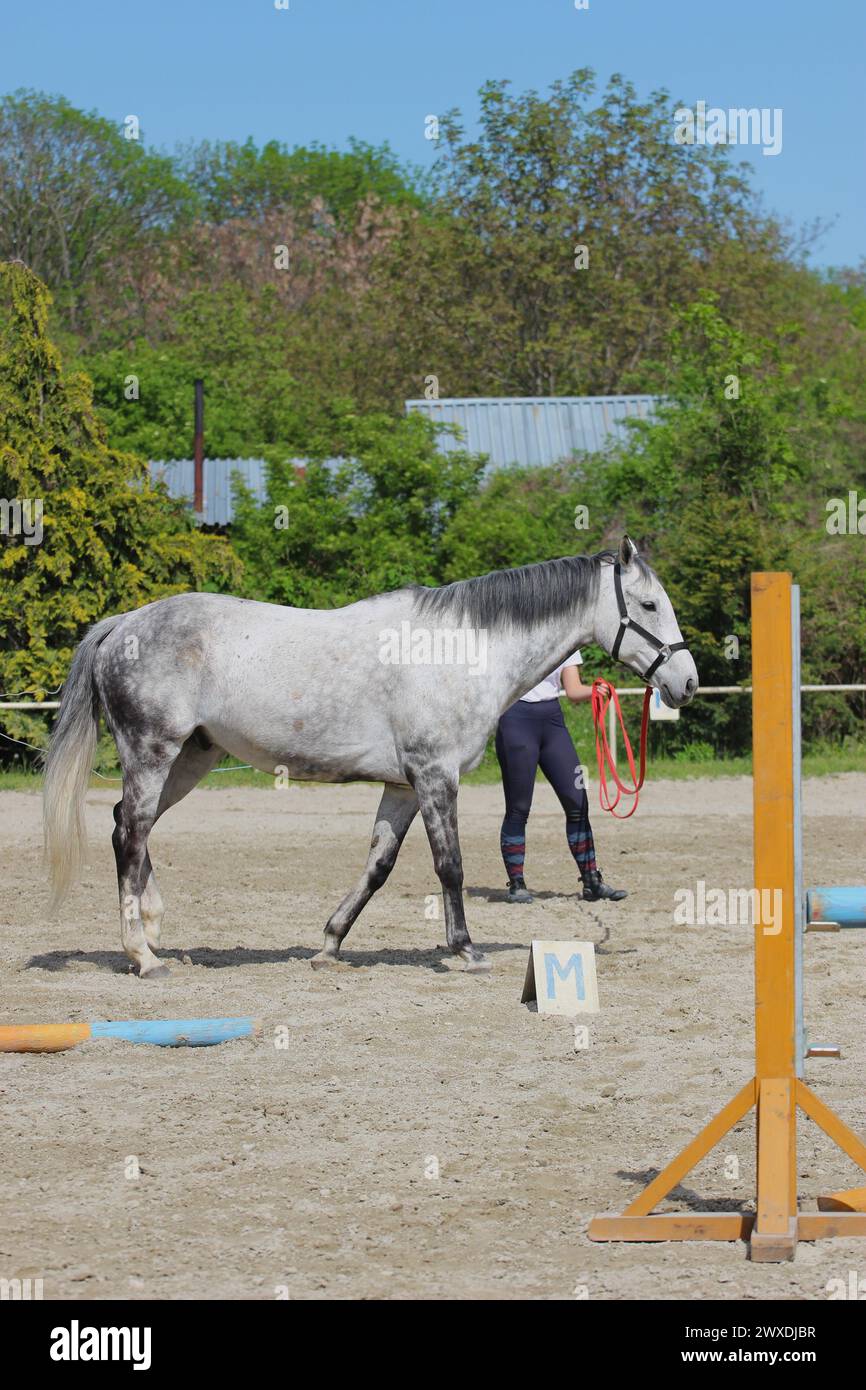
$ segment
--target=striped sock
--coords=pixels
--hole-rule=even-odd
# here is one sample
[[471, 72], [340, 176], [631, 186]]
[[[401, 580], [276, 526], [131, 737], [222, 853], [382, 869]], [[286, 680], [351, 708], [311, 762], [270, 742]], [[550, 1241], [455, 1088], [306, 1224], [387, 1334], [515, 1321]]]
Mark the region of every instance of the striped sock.
[[573, 856], [582, 877], [588, 872], [597, 870], [594, 841], [591, 829], [587, 822], [576, 824], [567, 823], [566, 831], [569, 848]]
[[525, 835], [518, 836], [506, 834], [503, 830], [500, 837], [500, 844], [502, 856], [506, 871], [510, 880], [524, 877], [525, 843]]

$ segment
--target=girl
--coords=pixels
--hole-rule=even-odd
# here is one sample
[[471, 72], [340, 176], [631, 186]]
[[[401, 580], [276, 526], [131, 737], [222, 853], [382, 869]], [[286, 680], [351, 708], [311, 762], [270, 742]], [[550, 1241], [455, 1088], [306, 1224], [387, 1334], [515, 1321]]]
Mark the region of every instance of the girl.
[[583, 882], [583, 901], [620, 900], [628, 896], [625, 890], [608, 887], [596, 865], [594, 841], [588, 813], [588, 799], [579, 758], [565, 724], [558, 697], [565, 694], [574, 705], [591, 699], [591, 686], [583, 683], [580, 676], [581, 652], [577, 651], [508, 709], [498, 721], [496, 751], [502, 774], [506, 807], [500, 838], [501, 850], [509, 882], [508, 901], [516, 904], [533, 901], [524, 881], [525, 833], [538, 765], [553, 788], [565, 812], [567, 843]]

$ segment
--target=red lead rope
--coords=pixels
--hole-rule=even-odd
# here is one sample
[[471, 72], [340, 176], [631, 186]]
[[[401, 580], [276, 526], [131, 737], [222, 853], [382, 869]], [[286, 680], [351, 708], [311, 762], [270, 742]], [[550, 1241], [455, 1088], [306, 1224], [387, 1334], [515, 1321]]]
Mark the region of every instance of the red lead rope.
[[[647, 686], [644, 699], [640, 739], [640, 772], [638, 777], [631, 746], [624, 723], [618, 695], [614, 686], [601, 678], [593, 680], [591, 701], [596, 740], [596, 753], [599, 776], [599, 800], [602, 809], [621, 819], [629, 818], [637, 808], [640, 790], [644, 784], [646, 768], [646, 750], [650, 703], [653, 691]], [[629, 786], [621, 781], [609, 746], [607, 732], [607, 715], [611, 702], [618, 720], [633, 785]], [[635, 798], [630, 809], [624, 812], [617, 812], [616, 808], [624, 795]], [[608, 769], [617, 789], [615, 799], [611, 800], [611, 793], [607, 779]]]

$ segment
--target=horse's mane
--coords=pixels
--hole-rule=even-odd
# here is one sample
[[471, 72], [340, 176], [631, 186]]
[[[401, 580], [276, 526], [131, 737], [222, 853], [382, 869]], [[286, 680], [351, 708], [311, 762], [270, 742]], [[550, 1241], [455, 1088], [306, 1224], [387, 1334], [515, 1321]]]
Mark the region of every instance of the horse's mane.
[[[545, 620], [593, 603], [597, 598], [602, 565], [614, 563], [616, 552], [606, 550], [591, 556], [567, 556], [516, 568], [494, 571], [488, 574], [435, 587], [412, 586], [415, 594], [415, 614], [451, 619], [457, 624], [489, 629], [506, 626], [527, 630]], [[653, 570], [639, 554], [633, 559], [643, 580], [648, 587], [655, 577]]]

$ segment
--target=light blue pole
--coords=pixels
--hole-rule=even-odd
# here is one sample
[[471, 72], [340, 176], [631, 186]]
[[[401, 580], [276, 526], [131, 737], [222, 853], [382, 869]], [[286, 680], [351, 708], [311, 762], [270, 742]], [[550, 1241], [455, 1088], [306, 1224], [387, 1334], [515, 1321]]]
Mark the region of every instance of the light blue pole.
[[165, 1046], [204, 1046], [217, 1044], [236, 1038], [255, 1036], [259, 1030], [258, 1020], [250, 1018], [208, 1019], [98, 1022], [91, 1023], [91, 1037], [96, 1038], [117, 1038], [136, 1043], [144, 1043]]
[[808, 922], [821, 921], [837, 923], [841, 928], [866, 928], [866, 885], [851, 886], [815, 887], [808, 890], [806, 897]]

